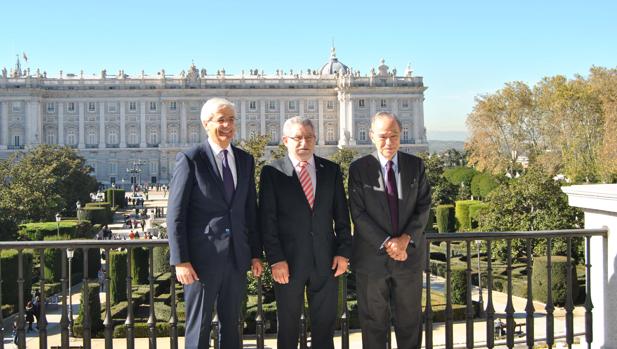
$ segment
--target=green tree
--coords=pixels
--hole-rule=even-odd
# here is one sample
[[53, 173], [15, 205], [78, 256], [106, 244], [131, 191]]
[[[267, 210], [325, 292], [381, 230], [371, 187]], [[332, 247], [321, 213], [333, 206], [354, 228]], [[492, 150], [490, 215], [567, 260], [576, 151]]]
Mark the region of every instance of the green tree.
[[98, 185], [96, 179], [90, 175], [92, 169], [85, 165], [85, 160], [69, 147], [62, 147], [54, 145], [39, 145], [30, 151], [13, 154], [9, 159], [2, 161], [0, 168], [0, 174], [4, 184], [0, 189], [0, 208], [4, 211], [16, 222], [54, 220], [54, 215], [58, 212], [64, 211], [70, 213], [74, 212], [75, 202], [79, 200], [84, 203], [89, 201], [89, 193], [95, 191]]
[[433, 208], [443, 204], [453, 204], [458, 192], [458, 187], [452, 184], [443, 176], [444, 172], [444, 161], [436, 154], [421, 153], [417, 155], [424, 161], [427, 179], [431, 187], [432, 199]]
[[[489, 205], [478, 218], [478, 230], [483, 231], [526, 231], [580, 228], [583, 219], [581, 211], [568, 205], [567, 197], [561, 190], [560, 185], [539, 168], [532, 168], [519, 178], [508, 181], [503, 183], [489, 194], [486, 199]], [[523, 240], [513, 240], [512, 245], [514, 257], [525, 255], [526, 246]], [[546, 239], [532, 240], [535, 255], [542, 255], [546, 253]], [[563, 239], [555, 239], [552, 254], [563, 255], [567, 252]], [[495, 242], [497, 255], [505, 261], [506, 251], [505, 241]], [[574, 245], [575, 258], [580, 258], [582, 254], [582, 245], [578, 239]]]
[[261, 171], [263, 167], [266, 163], [265, 153], [266, 147], [270, 141], [271, 137], [268, 135], [254, 135], [247, 140], [242, 140], [238, 145], [238, 147], [244, 150], [253, 156], [255, 160], [255, 181], [258, 191], [259, 189], [259, 180]]
[[330, 156], [330, 160], [331, 160], [339, 165], [341, 169], [343, 178], [343, 182], [347, 193], [347, 190], [349, 167], [351, 163], [358, 154], [356, 150], [346, 147], [342, 147], [337, 149], [337, 151]]

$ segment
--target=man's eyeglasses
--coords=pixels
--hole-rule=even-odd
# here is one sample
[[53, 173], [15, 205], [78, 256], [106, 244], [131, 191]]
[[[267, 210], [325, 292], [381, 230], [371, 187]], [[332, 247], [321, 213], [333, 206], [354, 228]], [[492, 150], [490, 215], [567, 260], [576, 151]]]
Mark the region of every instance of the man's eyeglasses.
[[316, 137], [314, 136], [297, 136], [291, 137], [293, 136], [287, 136], [288, 139], [291, 139], [295, 141], [295, 142], [299, 142], [302, 140], [304, 140], [306, 142], [311, 142], [315, 141]]

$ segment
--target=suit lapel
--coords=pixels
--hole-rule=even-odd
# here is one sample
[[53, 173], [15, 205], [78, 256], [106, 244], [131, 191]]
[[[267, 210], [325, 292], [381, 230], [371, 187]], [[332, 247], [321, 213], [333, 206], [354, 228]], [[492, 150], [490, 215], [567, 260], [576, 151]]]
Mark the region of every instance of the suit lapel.
[[399, 151], [398, 154], [398, 166], [400, 177], [402, 198], [399, 201], [399, 227], [403, 227], [408, 216], [405, 214], [406, 202], [407, 204], [410, 194], [411, 186], [413, 177], [412, 176], [412, 171], [410, 162], [406, 161]]
[[232, 145], [232, 150], [234, 154], [235, 163], [236, 167], [236, 173], [237, 183], [233, 197], [232, 202], [234, 201], [237, 196], [238, 192], [245, 190], [245, 185], [246, 187], [248, 182], [244, 179], [251, 174], [248, 170], [246, 161], [241, 161], [240, 157], [241, 157], [240, 151]]
[[[314, 155], [316, 173], [315, 194], [314, 207], [317, 207], [319, 201], [321, 197], [325, 195], [324, 191], [326, 191], [325, 182], [326, 184], [325, 176], [327, 176], [326, 170], [324, 165], [319, 157], [315, 156]], [[308, 200], [307, 203], [308, 205]]]
[[369, 166], [367, 173], [377, 173], [377, 181], [378, 187], [374, 188], [377, 195], [377, 200], [382, 207], [383, 212], [385, 212], [384, 218], [387, 218], [385, 226], [391, 228], [391, 216], [389, 206], [387, 200], [387, 194], [385, 182], [381, 166], [377, 152], [373, 152], [372, 155], [374, 161], [369, 162], [368, 166]]
[[224, 189], [222, 180], [217, 167], [213, 152], [208, 142], [207, 141], [202, 144], [200, 153], [202, 157], [206, 164], [206, 166], [209, 170], [216, 183], [216, 186], [224, 199], [225, 196]]

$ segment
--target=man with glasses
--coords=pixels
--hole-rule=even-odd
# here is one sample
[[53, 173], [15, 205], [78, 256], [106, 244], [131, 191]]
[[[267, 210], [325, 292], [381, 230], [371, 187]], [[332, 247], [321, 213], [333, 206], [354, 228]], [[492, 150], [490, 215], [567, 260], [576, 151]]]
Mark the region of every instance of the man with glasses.
[[212, 311], [215, 304], [220, 323], [221, 348], [241, 349], [238, 327], [238, 322], [246, 288], [246, 272], [250, 265], [255, 276], [259, 276], [262, 271], [261, 258], [261, 245], [257, 228], [256, 205], [256, 192], [254, 176], [255, 164], [251, 155], [231, 145], [235, 132], [235, 109], [233, 103], [221, 98], [212, 98], [205, 103], [201, 111], [201, 121], [208, 134], [207, 141], [189, 150], [178, 153], [170, 187], [167, 216], [167, 222], [170, 250], [170, 263], [175, 266], [178, 281], [184, 285], [184, 295], [186, 310], [185, 348], [209, 348]]
[[350, 166], [348, 183], [350, 206], [354, 228], [352, 263], [356, 276], [356, 287], [363, 348], [385, 349], [391, 319], [394, 320], [397, 348], [402, 349], [420, 348], [422, 336], [422, 313], [421, 309], [422, 289], [422, 273], [424, 269], [426, 249], [424, 231], [428, 218], [431, 200], [430, 189], [425, 174], [425, 166], [420, 158], [400, 151], [400, 122], [393, 113], [379, 112], [371, 120], [370, 137], [376, 148], [376, 152], [354, 161]]
[[316, 139], [313, 125], [309, 119], [294, 117], [286, 121], [283, 128], [283, 141], [288, 151], [288, 156], [265, 166], [261, 172], [259, 202], [261, 232], [267, 259], [271, 266], [277, 304], [278, 326], [277, 349], [296, 349], [298, 344], [300, 315], [304, 304], [305, 288], [308, 299], [311, 325], [311, 348], [332, 349], [337, 305], [337, 277], [346, 272], [351, 251], [351, 241], [349, 216], [340, 167], [332, 162], [314, 155]]

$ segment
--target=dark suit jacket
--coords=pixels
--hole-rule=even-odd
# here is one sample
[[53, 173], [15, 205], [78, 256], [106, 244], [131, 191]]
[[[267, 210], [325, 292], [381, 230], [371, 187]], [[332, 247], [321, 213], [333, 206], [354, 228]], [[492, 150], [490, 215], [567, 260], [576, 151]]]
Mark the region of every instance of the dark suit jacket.
[[395, 237], [405, 233], [409, 234], [415, 243], [415, 248], [410, 245], [407, 250], [408, 258], [405, 262], [396, 262], [396, 271], [423, 271], [425, 261], [425, 242], [424, 231], [428, 218], [431, 200], [430, 189], [425, 173], [425, 167], [423, 161], [418, 157], [398, 151], [398, 166], [401, 177], [402, 197], [399, 201], [399, 231], [393, 232], [387, 199], [385, 183], [376, 151], [353, 162], [350, 166], [348, 187], [350, 199], [350, 206], [354, 228], [354, 235], [352, 261], [352, 267], [357, 271], [372, 274], [382, 274], [386, 272], [386, 263], [390, 257], [379, 247], [389, 235]]
[[315, 270], [320, 274], [331, 273], [332, 258], [337, 255], [349, 258], [351, 254], [351, 240], [349, 216], [340, 167], [331, 161], [315, 156], [316, 178], [316, 191], [313, 211], [310, 207], [289, 157], [277, 160], [266, 166], [262, 170], [260, 181], [259, 206], [261, 231], [264, 247], [268, 261], [271, 265], [281, 261], [287, 261], [292, 277], [294, 272]]
[[255, 164], [252, 156], [240, 149], [232, 147], [236, 165], [237, 181], [235, 193], [231, 203], [226, 202], [223, 183], [215, 161], [213, 151], [207, 141], [187, 151], [178, 153], [176, 157], [176, 164], [170, 186], [167, 215], [167, 225], [170, 250], [170, 264], [175, 265], [182, 262], [191, 262], [200, 278], [216, 273], [227, 259], [232, 246], [238, 270], [248, 270], [251, 257], [257, 258], [261, 256], [261, 248], [257, 228], [256, 205], [256, 191], [254, 177]]

